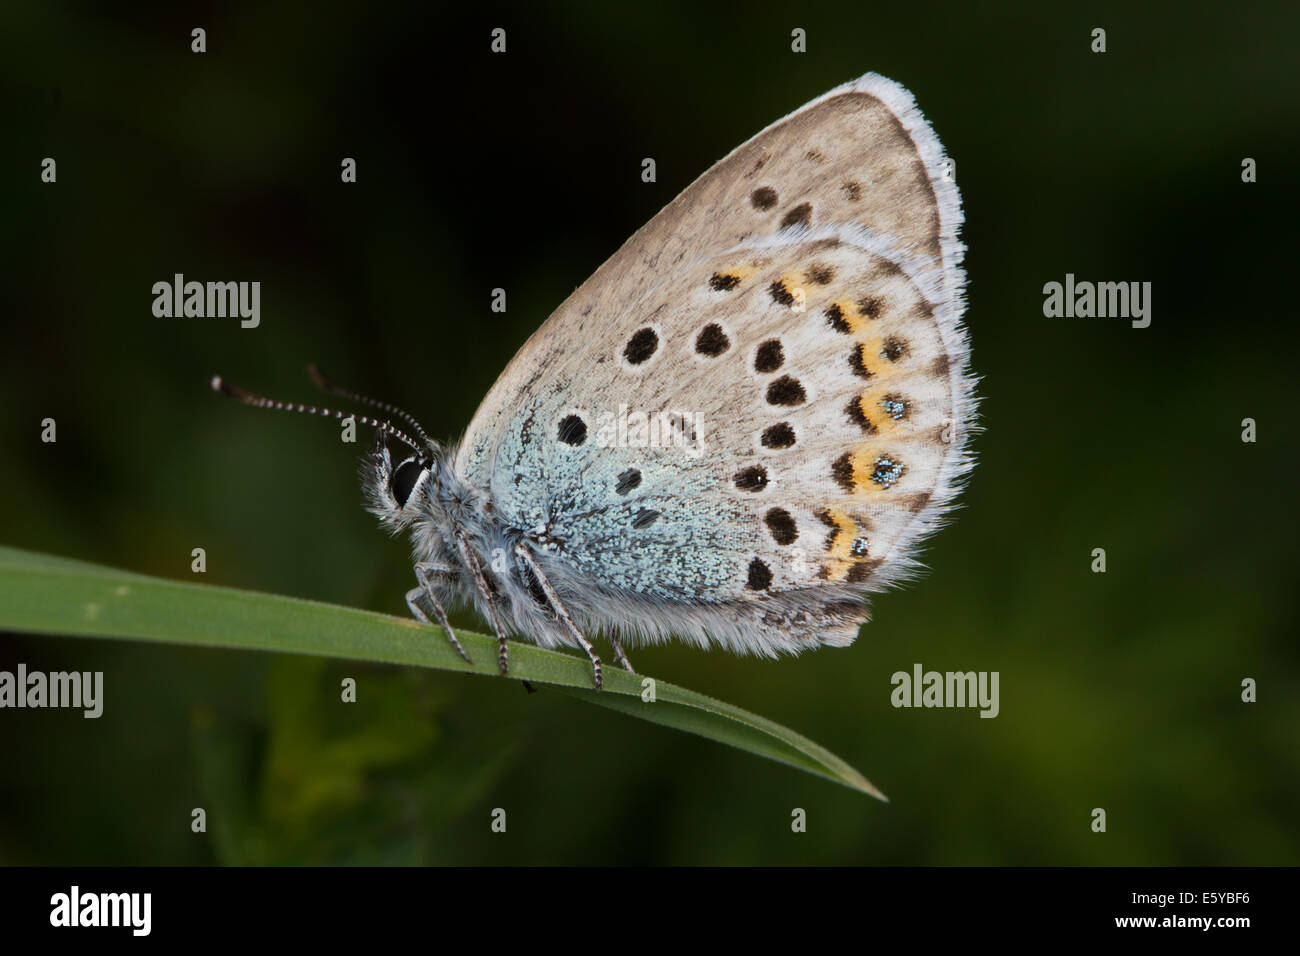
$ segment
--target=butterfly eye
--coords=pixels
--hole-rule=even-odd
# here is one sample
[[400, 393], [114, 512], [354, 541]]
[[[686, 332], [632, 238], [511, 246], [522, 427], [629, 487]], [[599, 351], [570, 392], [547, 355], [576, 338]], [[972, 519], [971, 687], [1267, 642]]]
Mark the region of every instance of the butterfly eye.
[[424, 471], [423, 467], [417, 460], [409, 459], [399, 466], [393, 474], [390, 483], [390, 492], [400, 508], [404, 507], [413, 489]]

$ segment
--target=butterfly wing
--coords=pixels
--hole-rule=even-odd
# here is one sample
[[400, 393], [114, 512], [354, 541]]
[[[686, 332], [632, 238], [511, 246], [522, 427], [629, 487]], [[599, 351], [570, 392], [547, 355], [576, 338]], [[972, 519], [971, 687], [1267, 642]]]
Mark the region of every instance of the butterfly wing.
[[638, 232], [555, 312], [508, 366], [474, 418], [454, 463], [463, 480], [486, 491], [505, 519], [552, 542], [548, 572], [589, 627], [617, 629], [631, 638], [679, 637], [766, 654], [850, 642], [868, 613], [862, 596], [896, 581], [914, 567], [914, 546], [939, 520], [971, 463], [965, 447], [975, 407], [964, 330], [959, 197], [944, 169], [941, 147], [905, 89], [870, 74], [821, 97], [765, 130], [714, 166]]

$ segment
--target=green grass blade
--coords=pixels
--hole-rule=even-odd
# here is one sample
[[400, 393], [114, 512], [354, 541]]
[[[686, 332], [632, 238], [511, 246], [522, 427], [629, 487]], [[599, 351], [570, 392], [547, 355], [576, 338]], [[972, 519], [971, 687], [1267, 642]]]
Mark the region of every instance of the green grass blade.
[[[296, 598], [156, 578], [57, 557], [0, 546], [0, 629], [37, 634], [153, 640], [177, 644], [316, 655], [498, 676], [495, 637], [460, 630], [457, 635], [475, 664], [466, 664], [440, 636], [431, 640], [430, 628], [412, 620]], [[795, 767], [882, 799], [886, 799], [866, 778], [826, 749], [780, 725], [726, 703], [656, 679], [653, 702], [643, 700], [646, 678], [606, 666], [604, 691], [593, 691], [587, 659], [512, 641], [510, 648], [510, 678], [554, 685], [568, 694], [632, 716], [675, 728]]]

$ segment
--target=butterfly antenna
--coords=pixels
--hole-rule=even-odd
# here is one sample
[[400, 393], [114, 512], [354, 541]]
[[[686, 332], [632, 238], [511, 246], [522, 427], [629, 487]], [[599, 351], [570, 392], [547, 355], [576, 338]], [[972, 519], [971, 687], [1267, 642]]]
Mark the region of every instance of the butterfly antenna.
[[340, 419], [353, 418], [362, 424], [373, 427], [407, 445], [420, 457], [427, 455], [428, 449], [420, 446], [406, 434], [388, 422], [360, 415], [332, 409], [270, 399], [247, 391], [226, 381], [220, 376], [214, 376], [209, 384], [213, 390], [242, 404], [263, 408], [267, 408]]
[[394, 417], [401, 419], [411, 426], [428, 447], [437, 447], [425, 431], [411, 414], [393, 405], [353, 392], [338, 385], [313, 363], [308, 366], [309, 374], [317, 386], [326, 392], [377, 408]]

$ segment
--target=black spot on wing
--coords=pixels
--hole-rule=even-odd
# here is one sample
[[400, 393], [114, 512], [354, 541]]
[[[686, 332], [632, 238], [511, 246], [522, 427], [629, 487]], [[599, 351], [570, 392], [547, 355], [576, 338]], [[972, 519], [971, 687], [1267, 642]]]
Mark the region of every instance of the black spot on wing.
[[623, 472], [618, 476], [615, 488], [616, 493], [620, 495], [625, 495], [640, 485], [642, 480], [642, 473], [634, 467]]
[[780, 223], [780, 228], [787, 228], [798, 226], [808, 227], [811, 223], [812, 207], [810, 203], [805, 202], [797, 205], [786, 212]]
[[660, 516], [661, 512], [649, 509], [641, 509], [632, 520], [632, 527], [637, 530], [643, 530], [655, 523]]
[[733, 477], [734, 484], [740, 490], [748, 492], [758, 492], [763, 490], [770, 481], [766, 469], [762, 466], [751, 466], [736, 473]]
[[574, 446], [582, 445], [587, 437], [587, 425], [579, 415], [570, 414], [560, 421], [557, 430], [557, 437], [560, 442]]
[[711, 323], [703, 328], [696, 339], [695, 348], [698, 353], [710, 357], [716, 357], [726, 350], [731, 342], [721, 327], [715, 323]]
[[792, 426], [787, 422], [781, 422], [765, 428], [761, 436], [761, 443], [764, 447], [772, 449], [782, 449], [792, 447], [796, 442], [796, 435]]
[[787, 510], [780, 508], [772, 508], [766, 513], [764, 520], [774, 540], [781, 545], [788, 545], [794, 542], [798, 536], [797, 526], [793, 517]]
[[768, 292], [774, 302], [787, 307], [793, 305], [795, 301], [794, 295], [787, 287], [784, 280], [778, 279], [769, 286]]
[[851, 327], [845, 319], [842, 308], [837, 304], [833, 304], [825, 309], [824, 314], [832, 328], [837, 332], [847, 334], [851, 332]]
[[781, 342], [777, 339], [771, 339], [762, 343], [756, 351], [754, 363], [755, 371], [766, 374], [778, 370], [784, 362], [784, 354]]
[[766, 399], [769, 404], [780, 406], [796, 406], [802, 404], [807, 398], [806, 391], [799, 381], [788, 375], [784, 375], [769, 384], [766, 394]]
[[653, 356], [658, 347], [659, 341], [657, 333], [651, 328], [642, 328], [632, 335], [624, 349], [624, 356], [630, 364], [637, 365], [644, 363]]

